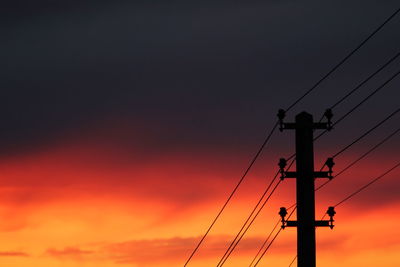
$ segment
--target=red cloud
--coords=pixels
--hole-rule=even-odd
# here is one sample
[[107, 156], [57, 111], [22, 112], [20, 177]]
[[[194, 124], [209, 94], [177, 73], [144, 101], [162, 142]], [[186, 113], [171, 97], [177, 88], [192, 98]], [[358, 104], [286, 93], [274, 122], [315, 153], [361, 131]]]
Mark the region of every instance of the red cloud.
[[14, 251], [0, 251], [0, 257], [29, 257], [29, 254], [25, 253], [26, 252]]
[[46, 251], [46, 255], [61, 259], [66, 259], [81, 260], [90, 255], [94, 254], [94, 251], [87, 250], [83, 250], [79, 248], [73, 247], [67, 247], [65, 248], [60, 250], [51, 248]]

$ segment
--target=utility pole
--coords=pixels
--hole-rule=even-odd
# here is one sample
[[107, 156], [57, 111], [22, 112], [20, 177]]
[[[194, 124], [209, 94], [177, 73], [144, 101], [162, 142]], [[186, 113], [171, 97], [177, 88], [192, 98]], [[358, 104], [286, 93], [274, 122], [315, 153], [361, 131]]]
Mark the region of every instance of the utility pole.
[[315, 221], [315, 186], [314, 182], [315, 178], [325, 178], [332, 179], [332, 168], [334, 164], [332, 158], [329, 158], [325, 164], [330, 169], [327, 172], [323, 171], [314, 172], [314, 167], [313, 134], [314, 130], [321, 129], [330, 130], [332, 114], [329, 109], [324, 113], [329, 122], [325, 123], [320, 122], [314, 123], [312, 115], [305, 112], [300, 113], [296, 116], [295, 123], [284, 123], [285, 112], [281, 109], [278, 114], [280, 121], [280, 130], [295, 130], [296, 152], [296, 172], [285, 171], [286, 163], [286, 159], [281, 159], [279, 163], [281, 170], [281, 179], [288, 178], [295, 178], [296, 180], [297, 221], [289, 221], [284, 219], [287, 214], [286, 208], [281, 208], [279, 213], [282, 218], [282, 228], [289, 227], [297, 227], [297, 247], [298, 267], [316, 267], [316, 246], [315, 227], [326, 226], [333, 228], [333, 217], [335, 213], [333, 207], [329, 207], [328, 212], [331, 220], [323, 221]]

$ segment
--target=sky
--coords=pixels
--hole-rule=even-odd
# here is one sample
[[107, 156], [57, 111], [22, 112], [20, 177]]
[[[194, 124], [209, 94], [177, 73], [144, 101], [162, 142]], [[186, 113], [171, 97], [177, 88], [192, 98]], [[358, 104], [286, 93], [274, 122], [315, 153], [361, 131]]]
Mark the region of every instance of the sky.
[[[117, 1], [17, 1], [6, 3], [0, 12], [0, 58], [1, 114], [0, 147], [0, 265], [10, 267], [40, 266], [45, 267], [125, 267], [182, 266], [231, 192], [274, 123], [278, 109], [288, 107], [398, 8], [398, 1], [275, 1]], [[320, 266], [336, 266], [339, 259], [342, 266], [399, 266], [400, 230], [397, 226], [400, 205], [398, 176], [400, 171], [396, 169], [371, 187], [337, 208], [334, 229], [317, 229], [317, 261]], [[188, 266], [215, 266], [275, 173], [279, 159], [294, 153], [294, 133], [277, 131], [233, 199]], [[286, 121], [293, 121], [296, 114], [307, 110], [317, 120], [324, 111], [397, 53], [400, 47], [399, 14], [341, 67], [289, 112]], [[315, 164], [318, 168], [326, 160], [398, 108], [400, 77], [398, 77], [315, 143]], [[327, 209], [398, 162], [400, 139], [397, 135], [316, 194], [316, 217], [322, 216]], [[292, 205], [295, 200], [295, 181], [284, 180], [225, 266], [247, 266], [277, 220], [279, 207]], [[338, 172], [397, 128], [400, 116], [398, 114], [338, 157], [334, 169]], [[296, 229], [288, 228], [283, 231], [258, 266], [288, 266], [296, 253]], [[400, 69], [400, 58], [333, 110], [334, 122]]]

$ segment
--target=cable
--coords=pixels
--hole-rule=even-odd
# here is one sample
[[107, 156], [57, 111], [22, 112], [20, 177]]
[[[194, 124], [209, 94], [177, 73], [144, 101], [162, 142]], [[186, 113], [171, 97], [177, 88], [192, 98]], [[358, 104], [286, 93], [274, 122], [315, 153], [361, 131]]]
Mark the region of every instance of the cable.
[[280, 179], [279, 181], [275, 186], [256, 214], [247, 226], [246, 228], [237, 240], [235, 244], [232, 246], [231, 250], [228, 251], [225, 258], [220, 260], [221, 264], [218, 266], [222, 267], [225, 263], [234, 250], [242, 239], [250, 227], [266, 204], [276, 189], [282, 181]]
[[383, 65], [359, 84], [352, 90], [349, 92], [330, 107], [330, 109], [333, 109], [343, 102], [344, 100], [350, 96], [360, 88], [366, 83], [379, 73], [384, 69], [398, 57], [399, 57], [400, 53], [399, 51], [398, 53], [389, 60]]
[[[197, 251], [222, 213], [241, 184], [254, 164], [266, 145], [269, 141], [272, 135], [278, 126], [278, 122], [276, 122], [268, 136], [266, 138], [258, 151], [251, 161], [248, 167], [245, 171], [238, 183], [233, 190], [224, 204], [199, 242], [183, 266], [186, 267]], [[400, 7], [390, 16], [362, 42], [344, 58], [332, 69], [292, 104], [286, 109], [286, 113], [287, 112], [300, 102], [303, 99], [321, 83], [343, 64], [378, 32], [391, 20], [400, 12]]]
[[[343, 169], [336, 175], [332, 178], [335, 178], [339, 176], [349, 169], [354, 165], [360, 161], [362, 159], [382, 145], [399, 132], [400, 132], [400, 128], [398, 128], [374, 146], [351, 163]], [[315, 189], [315, 191], [317, 191], [333, 180], [333, 179], [327, 181]], [[288, 266], [291, 267], [297, 258], [297, 254]], [[323, 220], [327, 214], [328, 213], [325, 213], [322, 218], [321, 220]], [[364, 189], [358, 190], [361, 191], [366, 188], [362, 188]], [[370, 184], [366, 186], [364, 187], [366, 187], [370, 185]], [[335, 206], [335, 207], [340, 204], [340, 203]]]
[[362, 135], [358, 138], [342, 149], [332, 156], [332, 158], [336, 158], [339, 155], [358, 142], [363, 138], [372, 132], [387, 121], [396, 114], [400, 111], [400, 108], [398, 108], [388, 116], [377, 124]]
[[[342, 121], [353, 112], [363, 104], [374, 95], [382, 89], [395, 78], [400, 74], [400, 71], [397, 72], [387, 80], [380, 86], [371, 93], [355, 106], [337, 120], [332, 126], [333, 127], [335, 126]], [[314, 138], [314, 141], [318, 139], [325, 134], [328, 130], [324, 130], [324, 131]]]
[[278, 171], [264, 192], [254, 208], [239, 231], [233, 240], [228, 248], [225, 252], [220, 261], [218, 262], [217, 267], [221, 264], [228, 253], [240, 235], [247, 224], [248, 223], [258, 207], [259, 206], [271, 187], [274, 182], [278, 176], [279, 175], [279, 171]]
[[[282, 230], [283, 228], [281, 227], [277, 232], [269, 244], [258, 259], [253, 267], [256, 267], [264, 256], [269, 249], [272, 245], [275, 240]], [[293, 214], [296, 209], [297, 208], [294, 208], [289, 215], [287, 220], [291, 219], [290, 218]]]
[[251, 161], [248, 167], [245, 171], [244, 173], [237, 184], [220, 210], [203, 236], [187, 260], [184, 265], [184, 267], [188, 266], [187, 265], [193, 257], [199, 248], [220, 216], [241, 184], [260, 155], [264, 148], [271, 138], [276, 129], [278, 125], [277, 121], [275, 124], [268, 135], [259, 149]]
[[[399, 52], [396, 54], [380, 67], [374, 72], [361, 82], [354, 88], [347, 93], [347, 94], [343, 96], [328, 109], [334, 110], [333, 109], [335, 108], [354, 93], [358, 90], [365, 84], [375, 76], [378, 74], [394, 61], [396, 59], [400, 56], [400, 52]], [[324, 114], [320, 119], [319, 122], [321, 122], [325, 116]]]
[[[366, 152], [363, 154], [358, 158], [352, 162], [332, 178], [335, 178], [339, 176], [349, 169], [358, 162], [372, 152], [382, 145], [399, 132], [400, 132], [400, 127], [393, 132]], [[327, 184], [333, 180], [329, 180], [327, 181], [315, 189], [315, 191], [318, 191], [319, 190]], [[297, 258], [297, 254], [288, 266], [291, 267]], [[323, 220], [327, 214], [328, 213], [325, 213], [322, 218], [321, 220]], [[325, 165], [324, 163], [324, 165], [323, 168]]]
[[[380, 86], [371, 93], [355, 106], [337, 120], [331, 127], [335, 126], [348, 116], [379, 91], [384, 88], [387, 84], [400, 74], [400, 71], [398, 71]], [[326, 133], [328, 132], [328, 130], [324, 130], [324, 131], [315, 137], [314, 137], [313, 141], [317, 140]], [[394, 113], [389, 116], [389, 118], [385, 119], [386, 120], [380, 123], [383, 123], [392, 116], [399, 111], [397, 109]], [[295, 157], [296, 155], [295, 153], [293, 154], [286, 159], [289, 160]], [[354, 143], [355, 143], [362, 139], [365, 136], [361, 136], [359, 140], [355, 140]], [[379, 128], [380, 124], [374, 127]], [[348, 148], [344, 148], [342, 152], [346, 150]], [[369, 133], [368, 131], [365, 135], [366, 135], [370, 134]], [[349, 147], [353, 145], [354, 144], [350, 144]], [[370, 130], [371, 131], [372, 131], [376, 128]], [[341, 152], [338, 152], [339, 155]]]
[[269, 249], [275, 240], [282, 230], [282, 228], [280, 228], [275, 235], [267, 247], [263, 252], [253, 267], [256, 267], [259, 263], [265, 254]]
[[291, 267], [296, 260], [297, 259], [297, 255], [296, 255], [289, 265], [289, 267]]
[[[250, 219], [255, 210], [256, 210], [257, 206], [255, 207], [250, 215], [235, 238], [232, 242], [231, 245], [226, 251], [223, 257], [220, 261], [217, 266], [223, 266], [223, 265], [237, 246], [249, 229], [262, 210], [265, 206], [276, 189], [281, 182], [281, 179], [275, 186], [269, 195], [265, 200], [258, 210], [255, 215], [242, 233], [241, 232], [246, 225], [247, 223]], [[294, 160], [292, 160], [287, 169], [288, 170], [291, 168], [294, 163]], [[277, 174], [275, 176], [273, 180], [274, 181], [277, 177], [280, 171], [280, 169]], [[264, 195], [263, 195], [257, 204], [259, 204], [262, 200]], [[241, 236], [238, 238], [239, 234]], [[236, 239], [236, 244], [235, 242]]]
[[389, 83], [394, 79], [400, 74], [400, 71], [398, 71], [380, 86], [365, 98], [358, 104], [349, 111], [336, 121], [333, 125], [334, 126], [344, 119], [345, 118], [351, 113], [364, 103], [370, 98], [382, 89]]
[[346, 197], [342, 200], [333, 206], [336, 207], [342, 204], [347, 201], [373, 184], [384, 177], [395, 169], [399, 167], [400, 166], [400, 162], [397, 163], [397, 164], [382, 174], [372, 180], [365, 185], [360, 188]]
[[377, 33], [391, 20], [400, 12], [400, 8], [399, 8], [381, 24], [363, 41], [354, 49], [347, 55], [336, 65], [325, 75], [319, 80], [309, 89], [299, 98], [284, 111], [288, 112], [290, 110], [299, 102], [305, 97], [309, 94], [327, 78], [343, 64], [354, 54], [366, 43]]
[[249, 267], [253, 266], [252, 265], [259, 255], [269, 240], [273, 233], [281, 222], [281, 219], [278, 219], [277, 223], [276, 223], [266, 239], [260, 248], [250, 264]]
[[[352, 167], [354, 165], [364, 158], [369, 154], [375, 150], [386, 142], [391, 138], [400, 132], [400, 128], [397, 129], [374, 146], [359, 157], [348, 165], [334, 176], [333, 178], [336, 178]], [[327, 184], [333, 180], [328, 180], [315, 189], [315, 191], [318, 191], [319, 190]]]

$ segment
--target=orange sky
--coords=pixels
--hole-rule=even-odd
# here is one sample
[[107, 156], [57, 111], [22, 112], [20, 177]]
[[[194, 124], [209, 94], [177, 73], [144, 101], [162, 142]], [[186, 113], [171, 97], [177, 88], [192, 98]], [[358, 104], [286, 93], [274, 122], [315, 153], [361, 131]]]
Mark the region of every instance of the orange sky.
[[[132, 146], [125, 146], [113, 141], [115, 136], [106, 134], [106, 138], [69, 138], [47, 147], [5, 157], [0, 160], [1, 179], [0, 196], [0, 265], [9, 267], [36, 266], [60, 266], [64, 267], [83, 266], [109, 267], [122, 266], [182, 266], [191, 251], [234, 185], [247, 159], [220, 153], [207, 154], [200, 150], [180, 151], [154, 155], [143, 150], [138, 142], [132, 141]], [[400, 231], [397, 225], [400, 216], [397, 212], [399, 207], [397, 170], [390, 175], [349, 202], [337, 208], [336, 225], [333, 231], [329, 229], [317, 229], [319, 266], [336, 266], [339, 260], [342, 266], [399, 266]], [[232, 236], [236, 232], [256, 201], [275, 170], [276, 158], [266, 153], [268, 160], [263, 158], [258, 169], [246, 181], [189, 266], [212, 266], [217, 263]], [[289, 206], [294, 201], [294, 182], [285, 180], [272, 198], [270, 202], [225, 266], [247, 266], [277, 219], [277, 213], [280, 206]], [[383, 158], [378, 152], [379, 158], [367, 159], [317, 194], [317, 216], [321, 216], [327, 207], [335, 203], [394, 164], [395, 158], [391, 157]], [[260, 266], [287, 266], [295, 254], [295, 229], [284, 230]], [[358, 152], [346, 154], [335, 166], [338, 170], [357, 156]], [[369, 166], [364, 172], [360, 168]], [[118, 138], [125, 133], [117, 133]]]

